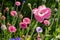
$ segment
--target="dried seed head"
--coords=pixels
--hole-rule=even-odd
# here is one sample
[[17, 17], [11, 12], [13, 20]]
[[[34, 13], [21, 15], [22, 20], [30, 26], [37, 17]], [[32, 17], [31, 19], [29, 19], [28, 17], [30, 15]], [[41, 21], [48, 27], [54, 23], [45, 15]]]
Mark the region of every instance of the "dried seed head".
[[19, 16], [22, 20], [23, 16], [21, 13]]
[[4, 9], [7, 11], [9, 11], [9, 8], [7, 7]]
[[7, 26], [11, 26], [11, 25], [8, 21]]
[[6, 30], [7, 28], [5, 27], [7, 26], [2, 24], [1, 27], [2, 30]]
[[3, 15], [1, 19], [4, 20], [7, 18]]

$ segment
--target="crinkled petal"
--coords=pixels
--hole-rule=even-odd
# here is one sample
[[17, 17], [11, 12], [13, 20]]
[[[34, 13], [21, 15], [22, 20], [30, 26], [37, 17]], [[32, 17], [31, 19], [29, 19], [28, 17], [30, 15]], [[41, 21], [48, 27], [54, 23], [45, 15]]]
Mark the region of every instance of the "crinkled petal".
[[48, 8], [47, 7], [44, 17], [45, 19], [49, 19], [51, 16], [51, 10]]
[[42, 23], [44, 19], [43, 17], [36, 15], [34, 15], [35, 19], [39, 22]]
[[33, 14], [36, 15], [38, 14], [38, 9], [36, 8], [35, 7], [32, 11]]

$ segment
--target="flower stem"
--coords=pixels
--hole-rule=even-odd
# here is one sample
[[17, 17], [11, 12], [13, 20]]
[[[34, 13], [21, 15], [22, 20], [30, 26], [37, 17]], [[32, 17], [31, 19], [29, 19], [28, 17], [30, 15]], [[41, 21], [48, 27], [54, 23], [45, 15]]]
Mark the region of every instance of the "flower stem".
[[[60, 16], [60, 0], [59, 0], [58, 5], [58, 19], [57, 23], [59, 22]], [[57, 26], [58, 26], [59, 25], [57, 25]]]
[[31, 34], [31, 38], [33, 34], [36, 27], [37, 27], [38, 23], [37, 21], [36, 23]]

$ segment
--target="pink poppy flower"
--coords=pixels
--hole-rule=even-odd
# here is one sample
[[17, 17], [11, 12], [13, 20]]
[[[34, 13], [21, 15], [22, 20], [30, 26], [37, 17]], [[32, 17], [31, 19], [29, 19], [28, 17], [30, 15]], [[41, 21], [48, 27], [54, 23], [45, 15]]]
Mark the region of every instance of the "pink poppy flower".
[[13, 33], [16, 32], [16, 28], [13, 26], [9, 26], [8, 28], [9, 32]]
[[15, 5], [20, 6], [21, 4], [18, 0], [17, 2], [16, 0]]
[[46, 8], [43, 4], [42, 6], [39, 6], [39, 7], [32, 10], [33, 13], [35, 18], [38, 22], [42, 23], [44, 19], [49, 19], [51, 15], [51, 11], [50, 8]]
[[19, 24], [20, 28], [24, 29], [27, 28], [27, 24], [24, 22], [22, 22]]
[[24, 18], [23, 21], [24, 22], [27, 24], [30, 24], [31, 22], [32, 21], [28, 18]]
[[46, 20], [44, 20], [44, 25], [48, 25], [49, 26], [50, 25], [50, 21]]
[[16, 16], [17, 14], [17, 12], [16, 11], [12, 11], [10, 12], [11, 16]]

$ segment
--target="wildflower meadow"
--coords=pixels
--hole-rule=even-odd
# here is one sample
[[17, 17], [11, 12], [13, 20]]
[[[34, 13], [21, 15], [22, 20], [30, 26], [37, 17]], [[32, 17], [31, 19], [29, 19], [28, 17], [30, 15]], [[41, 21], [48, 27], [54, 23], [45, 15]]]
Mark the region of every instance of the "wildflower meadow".
[[0, 40], [60, 40], [60, 0], [0, 0]]

